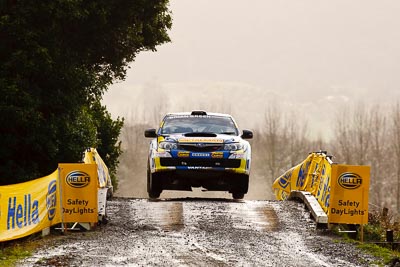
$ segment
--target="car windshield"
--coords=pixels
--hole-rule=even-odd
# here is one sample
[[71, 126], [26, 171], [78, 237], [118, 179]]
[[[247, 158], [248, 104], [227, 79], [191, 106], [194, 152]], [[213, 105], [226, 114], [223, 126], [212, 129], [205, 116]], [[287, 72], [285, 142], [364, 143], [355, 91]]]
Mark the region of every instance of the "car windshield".
[[212, 133], [221, 134], [238, 135], [238, 131], [231, 117], [213, 116], [206, 115], [204, 116], [196, 116], [190, 115], [182, 116], [176, 116], [172, 115], [165, 118], [163, 125], [161, 129], [161, 134], [189, 133]]

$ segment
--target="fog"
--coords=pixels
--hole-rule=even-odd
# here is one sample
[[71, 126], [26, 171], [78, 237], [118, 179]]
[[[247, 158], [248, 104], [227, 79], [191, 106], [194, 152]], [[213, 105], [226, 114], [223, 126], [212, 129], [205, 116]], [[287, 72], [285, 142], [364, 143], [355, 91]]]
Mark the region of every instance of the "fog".
[[[154, 90], [168, 97], [170, 102], [176, 98], [178, 104], [191, 100], [189, 108], [197, 108], [205, 101], [220, 106], [229, 106], [232, 112], [237, 115], [244, 113], [256, 117], [253, 121], [246, 120], [251, 128], [259, 118], [255, 111], [261, 112], [271, 100], [285, 107], [303, 111], [307, 115], [313, 135], [321, 135], [320, 129], [330, 119], [329, 115], [321, 116], [321, 107], [326, 113], [333, 112], [341, 102], [359, 101], [384, 103], [399, 99], [400, 30], [400, 2], [395, 0], [390, 1], [346, 0], [324, 1], [273, 1], [261, 0], [245, 1], [233, 0], [201, 0], [170, 1], [173, 20], [173, 26], [170, 32], [172, 42], [158, 47], [158, 52], [142, 52], [131, 65], [126, 80], [111, 86], [103, 101], [114, 116], [125, 115], [135, 106], [146, 101], [151, 107], [151, 98], [155, 96]], [[138, 91], [143, 89], [154, 89], [149, 96]], [[198, 95], [198, 91], [207, 89], [214, 94]], [[238, 92], [231, 98], [230, 88], [234, 88]], [[174, 89], [178, 90], [179, 96], [175, 95]], [[315, 117], [309, 115], [317, 112]]]
[[395, 0], [387, 1], [354, 0], [316, 1], [307, 0], [289, 1], [255, 0], [249, 1], [229, 0], [207, 1], [181, 0], [170, 2], [173, 24], [170, 34], [172, 42], [158, 47], [157, 52], [142, 52], [131, 65], [125, 81], [114, 84], [104, 96], [104, 102], [113, 116], [125, 116], [128, 122], [132, 120], [155, 124], [157, 120], [154, 115], [177, 111], [200, 109], [230, 113], [235, 116], [241, 129], [261, 127], [265, 111], [272, 105], [278, 106], [278, 110], [290, 110], [307, 123], [310, 138], [332, 139], [332, 125], [335, 114], [345, 105], [361, 103], [387, 105], [397, 101], [400, 97], [400, 62], [400, 2]]

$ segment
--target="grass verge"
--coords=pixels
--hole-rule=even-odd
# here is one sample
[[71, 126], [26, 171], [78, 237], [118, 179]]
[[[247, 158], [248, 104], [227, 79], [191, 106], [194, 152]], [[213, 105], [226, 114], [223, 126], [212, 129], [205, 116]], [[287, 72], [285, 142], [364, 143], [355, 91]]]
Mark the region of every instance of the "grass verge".
[[360, 243], [356, 246], [367, 253], [383, 260], [384, 266], [390, 265], [397, 261], [400, 257], [400, 253], [397, 251], [392, 250], [388, 248], [383, 247], [379, 245], [371, 243]]
[[30, 241], [26, 242], [17, 242], [13, 241], [15, 242], [9, 242], [5, 244], [0, 244], [2, 248], [0, 252], [0, 266], [8, 267], [15, 266], [18, 261], [31, 255], [34, 250], [37, 246], [34, 242]]
[[37, 233], [23, 238], [4, 242], [0, 242], [0, 267], [11, 267], [16, 266], [17, 263], [25, 258], [33, 255], [34, 251], [41, 247], [45, 245], [50, 245], [56, 241], [60, 239], [65, 238], [65, 236], [58, 234], [53, 234], [43, 237], [42, 237], [41, 233]]

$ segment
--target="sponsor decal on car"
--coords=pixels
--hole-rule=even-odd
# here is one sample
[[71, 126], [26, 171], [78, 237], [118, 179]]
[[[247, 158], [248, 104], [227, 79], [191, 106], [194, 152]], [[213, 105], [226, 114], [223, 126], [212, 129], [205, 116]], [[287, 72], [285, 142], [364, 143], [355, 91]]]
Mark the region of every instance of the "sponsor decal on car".
[[192, 155], [191, 153], [192, 157], [210, 157], [210, 153], [192, 153]]
[[171, 154], [168, 152], [155, 152], [154, 155], [156, 157], [171, 157]]
[[207, 138], [181, 138], [180, 140], [179, 138], [179, 143], [222, 143], [224, 142], [223, 139]]
[[188, 166], [187, 169], [190, 170], [203, 170], [212, 169], [212, 167], [195, 166]]
[[211, 155], [212, 158], [223, 158], [224, 154], [223, 152], [212, 152]]
[[171, 116], [172, 115], [168, 116], [168, 119], [172, 119], [187, 118], [213, 118], [213, 116], [207, 115], [173, 115]]
[[179, 151], [177, 155], [179, 157], [189, 157], [190, 156], [190, 152], [184, 151]]
[[231, 159], [244, 159], [246, 158], [246, 154], [244, 153], [233, 153], [228, 157]]

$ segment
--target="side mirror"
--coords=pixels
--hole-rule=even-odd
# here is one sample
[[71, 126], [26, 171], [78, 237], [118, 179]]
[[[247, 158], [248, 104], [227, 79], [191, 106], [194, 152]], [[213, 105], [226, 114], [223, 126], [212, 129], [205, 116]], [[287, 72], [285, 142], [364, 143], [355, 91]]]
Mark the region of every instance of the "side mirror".
[[241, 137], [244, 139], [252, 139], [253, 137], [253, 132], [249, 130], [243, 130], [243, 133]]
[[146, 129], [144, 133], [145, 137], [152, 138], [156, 138], [157, 136], [156, 129]]

